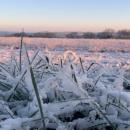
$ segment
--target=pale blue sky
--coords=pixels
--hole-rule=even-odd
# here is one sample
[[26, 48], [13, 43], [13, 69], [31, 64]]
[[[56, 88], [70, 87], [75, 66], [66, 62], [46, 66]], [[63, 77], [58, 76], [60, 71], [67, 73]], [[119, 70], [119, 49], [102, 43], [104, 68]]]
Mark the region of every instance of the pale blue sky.
[[125, 28], [130, 29], [130, 0], [0, 0], [0, 30], [9, 30], [13, 31], [15, 30], [19, 30], [24, 27], [26, 31], [79, 31], [98, 31], [103, 30], [106, 28], [122, 29]]

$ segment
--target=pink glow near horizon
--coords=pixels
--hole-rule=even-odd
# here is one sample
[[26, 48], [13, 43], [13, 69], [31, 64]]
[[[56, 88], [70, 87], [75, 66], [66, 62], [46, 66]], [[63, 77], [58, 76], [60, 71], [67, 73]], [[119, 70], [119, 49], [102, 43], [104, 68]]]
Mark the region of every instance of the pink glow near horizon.
[[20, 28], [24, 28], [26, 32], [27, 31], [34, 31], [32, 32], [41, 31], [74, 31], [100, 31], [105, 29], [110, 28], [117, 30], [124, 29], [130, 29], [130, 23], [129, 25], [130, 17], [130, 0], [76, 0], [20, 0], [3, 0], [0, 4], [0, 31], [17, 31], [22, 29]]

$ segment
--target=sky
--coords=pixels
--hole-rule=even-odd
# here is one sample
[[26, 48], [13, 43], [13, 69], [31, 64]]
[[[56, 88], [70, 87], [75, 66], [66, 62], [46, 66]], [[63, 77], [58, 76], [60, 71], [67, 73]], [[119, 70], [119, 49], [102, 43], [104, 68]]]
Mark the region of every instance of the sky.
[[73, 31], [99, 31], [112, 28], [116, 30], [123, 29], [130, 29], [130, 0], [0, 0], [0, 30], [5, 31], [18, 31], [22, 29], [23, 27], [25, 31], [33, 31], [31, 32], [40, 31]]

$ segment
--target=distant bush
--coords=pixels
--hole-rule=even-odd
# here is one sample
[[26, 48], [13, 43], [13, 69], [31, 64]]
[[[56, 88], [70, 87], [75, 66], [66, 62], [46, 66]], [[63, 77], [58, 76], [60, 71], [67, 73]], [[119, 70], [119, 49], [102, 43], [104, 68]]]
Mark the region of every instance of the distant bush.
[[117, 38], [126, 39], [130, 39], [130, 30], [121, 30], [117, 32]]
[[87, 32], [83, 34], [83, 38], [96, 38], [96, 34], [91, 32]]
[[[49, 38], [70, 38], [74, 39], [78, 38], [93, 39], [130, 39], [130, 30], [120, 30], [116, 32], [112, 29], [107, 29], [101, 32], [94, 32], [96, 33], [92, 32], [71, 32], [67, 33], [61, 32], [62, 33], [58, 32], [45, 32], [29, 33], [25, 33], [25, 31], [22, 35], [25, 37], [34, 37]], [[6, 35], [4, 36], [9, 36], [20, 37], [21, 35], [21, 33], [11, 33], [13, 34]]]
[[97, 35], [97, 38], [105, 39], [114, 38], [114, 32], [115, 34], [114, 30], [110, 29], [106, 29], [105, 31], [101, 32], [100, 31]]
[[66, 33], [66, 38], [82, 38], [82, 36], [81, 36], [76, 32], [72, 32], [67, 34]]

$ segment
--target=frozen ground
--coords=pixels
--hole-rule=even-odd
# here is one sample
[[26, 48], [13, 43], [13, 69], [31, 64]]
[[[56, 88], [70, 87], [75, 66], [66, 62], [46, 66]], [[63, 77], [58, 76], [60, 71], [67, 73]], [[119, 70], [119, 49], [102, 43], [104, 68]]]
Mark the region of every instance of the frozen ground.
[[[86, 40], [50, 39], [23, 39], [27, 45], [28, 53], [26, 51], [26, 47], [22, 47], [22, 59], [21, 70], [20, 72], [19, 55], [20, 47], [19, 49], [18, 43], [20, 43], [20, 39], [12, 38], [1, 38], [0, 42], [1, 46], [0, 51], [0, 60], [5, 63], [0, 63], [0, 130], [38, 130], [42, 129], [41, 115], [39, 109], [37, 101], [35, 88], [37, 86], [44, 116], [44, 120], [47, 130], [130, 130], [130, 92], [129, 94], [130, 86], [130, 52], [129, 54], [130, 48], [129, 41], [125, 40]], [[49, 47], [50, 51], [42, 44], [46, 43]], [[63, 48], [60, 43], [69, 45]], [[9, 43], [14, 43], [12, 48], [9, 47], [13, 44]], [[29, 53], [29, 61], [27, 55]], [[34, 79], [37, 85], [35, 86]], [[75, 42], [76, 46], [73, 46]], [[41, 47], [38, 47], [39, 43]]]
[[[109, 55], [110, 52], [110, 56], [112, 59], [112, 57], [116, 59], [116, 55], [117, 56], [124, 59], [128, 57], [126, 56], [129, 55], [130, 49], [130, 40], [118, 40], [110, 39], [106, 40], [96, 39], [63, 39], [51, 38], [53, 39], [45, 38], [24, 38], [24, 42], [25, 41], [27, 45], [29, 50], [34, 50], [44, 48], [47, 46], [49, 49], [50, 50], [59, 52], [57, 51], [60, 51], [73, 50], [80, 53], [81, 52], [83, 52], [83, 54], [86, 54], [88, 51], [90, 55], [89, 54], [90, 59], [96, 58], [96, 59], [103, 56], [104, 58], [105, 53], [102, 52], [107, 52], [106, 53], [106, 55]], [[16, 54], [18, 51], [20, 42], [20, 38], [12, 37], [8, 38], [2, 37], [0, 37], [0, 61], [7, 60], [5, 59], [10, 58], [13, 49], [13, 54], [14, 52], [13, 48], [14, 49]], [[92, 53], [92, 56], [90, 52], [94, 52], [96, 53]], [[120, 52], [118, 53], [111, 53], [113, 52]], [[96, 54], [98, 53], [96, 52], [101, 52], [101, 53]], [[106, 57], [105, 59], [107, 59]], [[120, 53], [121, 52], [123, 53]]]
[[[25, 40], [27, 44], [32, 46], [33, 45], [37, 48], [40, 44], [41, 46], [45, 44], [50, 48], [60, 48], [70, 46], [68, 47], [73, 47], [73, 48], [77, 47], [77, 49], [81, 49], [80, 48], [84, 50], [95, 51], [124, 51], [130, 51], [129, 45], [130, 47], [130, 40], [113, 39], [101, 40], [103, 39], [75, 39], [55, 38], [24, 38], [24, 42]], [[8, 38], [2, 37], [0, 37], [0, 45], [2, 46], [9, 45], [7, 46], [12, 46], [12, 44], [17, 47], [18, 47], [20, 42], [20, 38], [12, 37]]]

